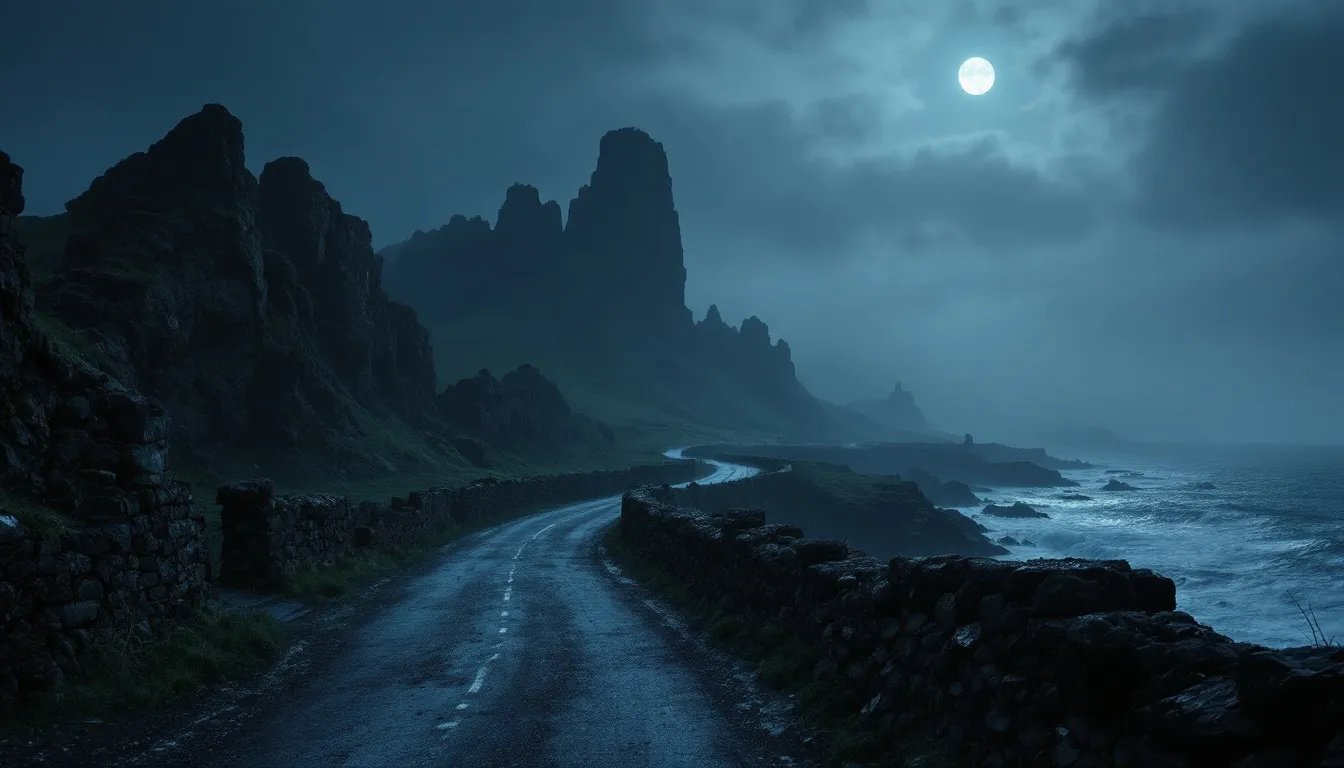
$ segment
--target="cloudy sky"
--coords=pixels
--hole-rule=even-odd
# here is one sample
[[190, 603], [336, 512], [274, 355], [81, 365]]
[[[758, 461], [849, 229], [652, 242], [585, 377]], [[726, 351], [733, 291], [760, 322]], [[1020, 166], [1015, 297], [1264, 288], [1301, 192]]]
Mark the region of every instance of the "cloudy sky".
[[[729, 320], [756, 313], [792, 344], [801, 377], [814, 392], [837, 401], [880, 396], [899, 378], [940, 426], [995, 436], [1076, 424], [1103, 425], [1137, 437], [1338, 441], [1344, 436], [1344, 90], [1344, 11], [1336, 0], [505, 0], [467, 3], [329, 0], [116, 3], [54, 1], [20, 6], [0, 55], [0, 145], [26, 167], [31, 213], [53, 213], [108, 165], [151, 142], [203, 103], [219, 100], [244, 120], [251, 166], [287, 153], [303, 156], [347, 209], [370, 220], [379, 245], [440, 225], [456, 212], [493, 216], [509, 183], [523, 180], [565, 204], [592, 169], [601, 133], [631, 124], [651, 132], [669, 152], [686, 248], [688, 302], [699, 316], [715, 301]], [[999, 81], [984, 97], [969, 97], [956, 86], [956, 67], [973, 54], [993, 61]]]

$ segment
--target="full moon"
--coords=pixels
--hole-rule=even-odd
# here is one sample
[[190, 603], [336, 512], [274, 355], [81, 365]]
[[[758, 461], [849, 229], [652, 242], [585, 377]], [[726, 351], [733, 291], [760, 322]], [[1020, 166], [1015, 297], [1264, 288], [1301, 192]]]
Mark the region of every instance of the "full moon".
[[991, 63], [986, 59], [979, 57], [972, 57], [963, 63], [958, 72], [958, 78], [961, 86], [966, 93], [975, 96], [986, 94], [993, 86], [995, 81], [995, 72]]

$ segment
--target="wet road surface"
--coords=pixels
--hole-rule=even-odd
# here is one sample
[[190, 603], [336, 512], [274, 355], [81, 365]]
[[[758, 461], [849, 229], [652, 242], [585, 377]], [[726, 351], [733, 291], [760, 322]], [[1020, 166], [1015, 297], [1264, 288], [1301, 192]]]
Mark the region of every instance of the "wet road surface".
[[[455, 547], [370, 620], [357, 627], [335, 655], [213, 744], [189, 746], [159, 760], [223, 766], [454, 766], [477, 768], [524, 766], [652, 768], [791, 765], [755, 714], [733, 700], [732, 684], [671, 630], [595, 554], [597, 539], [619, 515], [619, 497], [560, 508], [485, 531]], [[721, 465], [706, 482], [727, 480], [755, 473], [750, 468]]]

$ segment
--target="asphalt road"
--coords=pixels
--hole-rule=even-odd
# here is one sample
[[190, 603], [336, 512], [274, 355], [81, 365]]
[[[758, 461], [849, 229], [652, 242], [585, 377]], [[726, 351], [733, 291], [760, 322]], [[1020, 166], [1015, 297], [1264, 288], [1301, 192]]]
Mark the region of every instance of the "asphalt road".
[[[739, 699], [740, 681], [678, 633], [635, 586], [619, 578], [595, 551], [600, 533], [620, 514], [618, 497], [560, 508], [492, 529], [458, 545], [352, 632], [333, 654], [287, 690], [256, 703], [260, 707], [223, 737], [158, 754], [156, 762], [226, 766], [455, 766], [478, 768], [513, 766], [648, 768], [794, 765], [783, 742], [766, 732], [759, 712]], [[730, 480], [756, 471], [723, 464], [706, 482]]]

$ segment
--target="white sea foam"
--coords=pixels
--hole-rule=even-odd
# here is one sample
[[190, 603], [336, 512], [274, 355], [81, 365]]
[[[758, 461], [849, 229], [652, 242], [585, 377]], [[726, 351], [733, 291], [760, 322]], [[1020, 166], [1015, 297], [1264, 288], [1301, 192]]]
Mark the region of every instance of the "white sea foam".
[[[978, 515], [979, 509], [962, 508], [990, 530], [991, 539], [1006, 536], [1033, 542], [1036, 546], [1011, 546], [1009, 559], [1064, 556], [1126, 560], [1172, 578], [1177, 584], [1178, 607], [1234, 639], [1274, 646], [1303, 645], [1308, 639], [1306, 622], [1288, 594], [1311, 606], [1326, 632], [1344, 640], [1344, 457], [1324, 451], [1315, 453], [1172, 460], [1113, 458], [1106, 466], [1141, 472], [1143, 476], [1118, 478], [1138, 489], [1122, 493], [1099, 490], [1112, 477], [1102, 468], [1063, 472], [1082, 486], [1069, 489], [994, 489], [981, 495], [1002, 503], [1022, 501], [1051, 516], [1047, 519], [1004, 519]], [[1061, 494], [1077, 492], [1092, 497], [1090, 501], [1063, 500]], [[1195, 490], [1200, 482], [1213, 482], [1215, 490]]]

